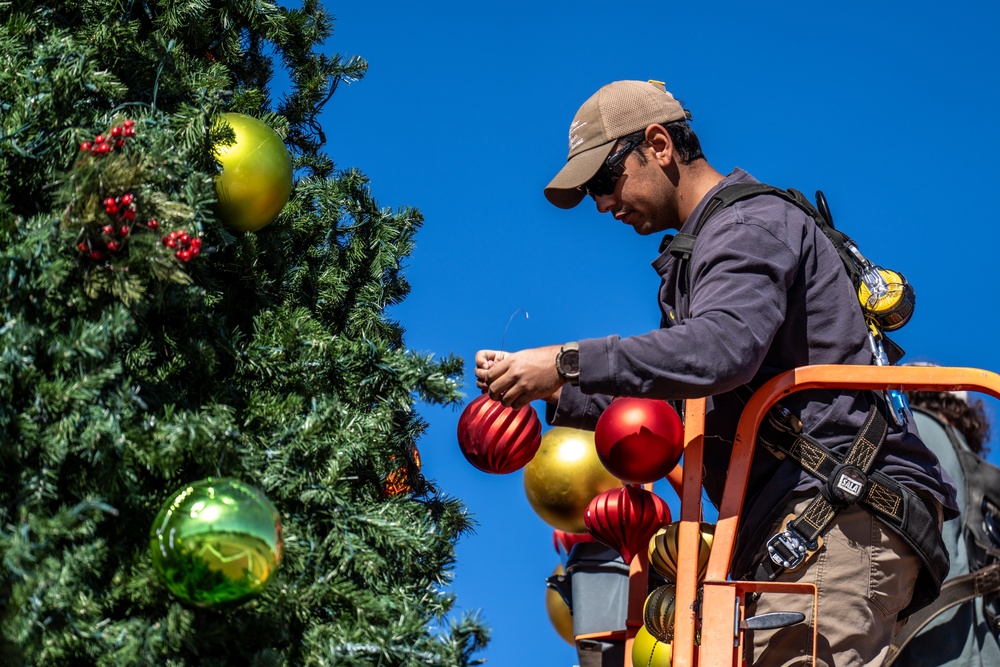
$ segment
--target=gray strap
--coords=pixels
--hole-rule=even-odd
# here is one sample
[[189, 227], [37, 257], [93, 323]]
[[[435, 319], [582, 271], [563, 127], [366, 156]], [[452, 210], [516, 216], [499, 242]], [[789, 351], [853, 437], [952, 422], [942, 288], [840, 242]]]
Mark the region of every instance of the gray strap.
[[885, 667], [891, 665], [906, 645], [935, 618], [948, 609], [977, 597], [1000, 591], [1000, 561], [974, 572], [949, 580], [942, 586], [940, 596], [931, 604], [912, 615], [894, 639], [884, 663]]

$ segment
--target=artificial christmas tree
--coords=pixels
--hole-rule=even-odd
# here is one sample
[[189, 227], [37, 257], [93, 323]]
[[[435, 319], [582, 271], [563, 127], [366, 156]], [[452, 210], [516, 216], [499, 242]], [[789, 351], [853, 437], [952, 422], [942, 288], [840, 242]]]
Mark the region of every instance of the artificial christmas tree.
[[[486, 641], [486, 631], [474, 618], [449, 618], [453, 600], [446, 590], [456, 539], [471, 527], [462, 506], [422, 478], [413, 454], [424, 425], [412, 409], [415, 398], [434, 403], [458, 403], [459, 359], [434, 360], [405, 350], [402, 327], [385, 314], [408, 293], [400, 268], [422, 219], [415, 210], [390, 211], [377, 205], [362, 173], [338, 170], [326, 154], [316, 115], [341, 80], [363, 76], [365, 61], [320, 55], [316, 48], [330, 35], [331, 18], [312, 0], [293, 10], [254, 0], [18, 0], [0, 3], [0, 299], [0, 629], [0, 665], [468, 665]], [[283, 543], [262, 585], [221, 605], [194, 606], [171, 593], [150, 555], [150, 535], [160, 507], [188, 485], [202, 489], [206, 477], [252, 484], [277, 511]], [[218, 146], [234, 142], [233, 131], [215, 120], [225, 113], [245, 114], [274, 129], [290, 152], [296, 177], [290, 199], [263, 227], [226, 226], [217, 216]], [[291, 89], [274, 103], [272, 59], [287, 67]]]

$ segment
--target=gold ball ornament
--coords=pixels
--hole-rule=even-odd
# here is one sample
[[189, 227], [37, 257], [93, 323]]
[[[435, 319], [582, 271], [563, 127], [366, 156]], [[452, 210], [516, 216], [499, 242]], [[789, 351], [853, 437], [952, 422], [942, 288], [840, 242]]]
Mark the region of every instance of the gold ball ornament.
[[651, 635], [644, 627], [640, 627], [633, 641], [631, 657], [633, 667], [670, 667], [672, 656], [672, 643], [662, 642]]
[[[679, 544], [679, 528], [680, 522], [674, 522], [658, 530], [649, 541], [649, 562], [653, 569], [669, 581], [676, 581]], [[714, 538], [715, 525], [702, 522], [700, 526], [700, 535], [698, 557], [698, 583], [703, 582], [706, 575], [708, 562]]]
[[274, 505], [256, 488], [239, 480], [228, 478], [207, 478], [187, 485], [176, 492], [162, 505], [150, 532], [150, 550], [154, 566], [172, 594], [184, 601], [199, 607], [212, 607], [239, 603], [261, 592], [280, 563], [283, 546], [280, 518]]
[[257, 231], [271, 223], [287, 202], [292, 189], [293, 175], [291, 156], [280, 137], [268, 125], [253, 117], [236, 113], [222, 113], [217, 122], [229, 125], [236, 136], [232, 143], [219, 142], [212, 150], [223, 169], [214, 182], [217, 197], [216, 214], [228, 228], [238, 231]]
[[[547, 586], [545, 596], [545, 603], [549, 620], [559, 636], [571, 645], [575, 645], [575, 639], [573, 627], [573, 619], [570, 608], [560, 594], [551, 586]], [[564, 575], [564, 567], [560, 565], [554, 570], [553, 575]]]
[[665, 585], [657, 588], [647, 597], [643, 609], [643, 624], [645, 629], [656, 639], [667, 642], [672, 642], [674, 631], [676, 592], [674, 585]]
[[604, 467], [597, 455], [593, 432], [565, 427], [554, 427], [542, 435], [540, 446], [532, 459], [524, 468], [524, 486], [527, 499], [532, 508], [544, 522], [556, 529], [571, 533], [587, 533], [585, 519], [586, 509], [592, 498], [605, 491], [621, 486], [621, 482]]

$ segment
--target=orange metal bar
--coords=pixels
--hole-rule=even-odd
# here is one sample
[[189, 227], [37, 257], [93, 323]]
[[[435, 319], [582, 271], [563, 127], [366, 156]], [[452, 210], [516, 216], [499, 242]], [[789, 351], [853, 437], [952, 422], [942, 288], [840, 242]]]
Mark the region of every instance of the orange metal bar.
[[[697, 611], [695, 604], [698, 581], [698, 552], [700, 536], [702, 471], [706, 398], [685, 401], [685, 442], [680, 524], [678, 534], [678, 555], [676, 588], [673, 663], [673, 667], [693, 667], [695, 659], [695, 631]], [[695, 553], [693, 558], [680, 556]]]
[[[702, 604], [702, 644], [699, 656], [702, 667], [737, 667], [740, 663], [740, 646], [743, 634], [737, 630], [744, 606], [736, 598], [746, 599], [741, 591], [760, 590], [776, 584], [727, 581], [729, 565], [732, 557], [758, 426], [768, 409], [790, 393], [815, 388], [838, 389], [917, 389], [931, 391], [969, 390], [982, 392], [1000, 398], [1000, 376], [993, 372], [969, 368], [828, 365], [802, 367], [788, 371], [772, 379], [753, 395], [743, 411], [736, 434], [707, 573]], [[697, 545], [682, 541], [679, 545], [678, 580], [682, 570], [697, 563]], [[693, 636], [676, 632], [674, 642], [674, 667], [691, 664], [676, 662], [680, 653], [686, 656], [694, 651]], [[683, 504], [690, 498], [686, 474]], [[677, 610], [681, 609], [681, 591], [678, 589]], [[699, 399], [702, 407], [701, 426], [703, 431], [704, 401]], [[783, 592], [810, 593], [808, 589], [801, 591], [787, 590]], [[693, 438], [685, 429], [689, 445]], [[817, 602], [813, 587], [815, 615]], [[813, 652], [816, 643], [814, 626]], [[690, 462], [685, 468], [691, 470]]]
[[630, 565], [628, 602], [625, 635], [625, 651], [626, 661], [630, 660], [634, 638], [638, 630], [643, 624], [643, 608], [646, 597], [646, 593], [648, 586], [648, 554], [647, 550], [641, 550], [633, 559]]
[[666, 479], [679, 497], [683, 497], [683, 489], [684, 469], [682, 465], [678, 464], [667, 474]]
[[818, 365], [802, 367], [788, 371], [772, 379], [753, 395], [745, 407], [738, 426], [719, 514], [707, 575], [707, 579], [720, 580], [727, 576], [738, 526], [739, 513], [743, 502], [758, 426], [768, 409], [784, 397], [794, 392], [815, 388], [836, 389], [917, 389], [930, 391], [970, 390], [984, 392], [1000, 399], [1000, 375], [989, 371], [969, 368], [832, 365]]
[[[744, 633], [740, 631], [739, 623], [745, 619], [745, 604], [747, 593], [764, 592], [811, 595], [813, 599], [813, 620], [818, 616], [818, 597], [816, 585], [806, 583], [765, 582], [745, 581], [706, 581], [703, 590], [703, 608], [700, 655], [700, 664], [708, 666], [739, 666], [742, 662]], [[812, 665], [816, 665], [817, 625], [813, 622], [812, 635]]]

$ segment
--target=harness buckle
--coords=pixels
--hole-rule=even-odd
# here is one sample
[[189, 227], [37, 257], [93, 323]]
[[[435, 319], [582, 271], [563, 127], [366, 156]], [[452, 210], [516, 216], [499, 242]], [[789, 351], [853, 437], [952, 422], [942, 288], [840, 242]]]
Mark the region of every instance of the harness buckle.
[[767, 543], [768, 556], [773, 563], [788, 570], [793, 570], [800, 566], [819, 546], [819, 542], [815, 541], [811, 543], [800, 533], [791, 526], [790, 522], [794, 519], [793, 515], [786, 519], [784, 530], [771, 537]]

